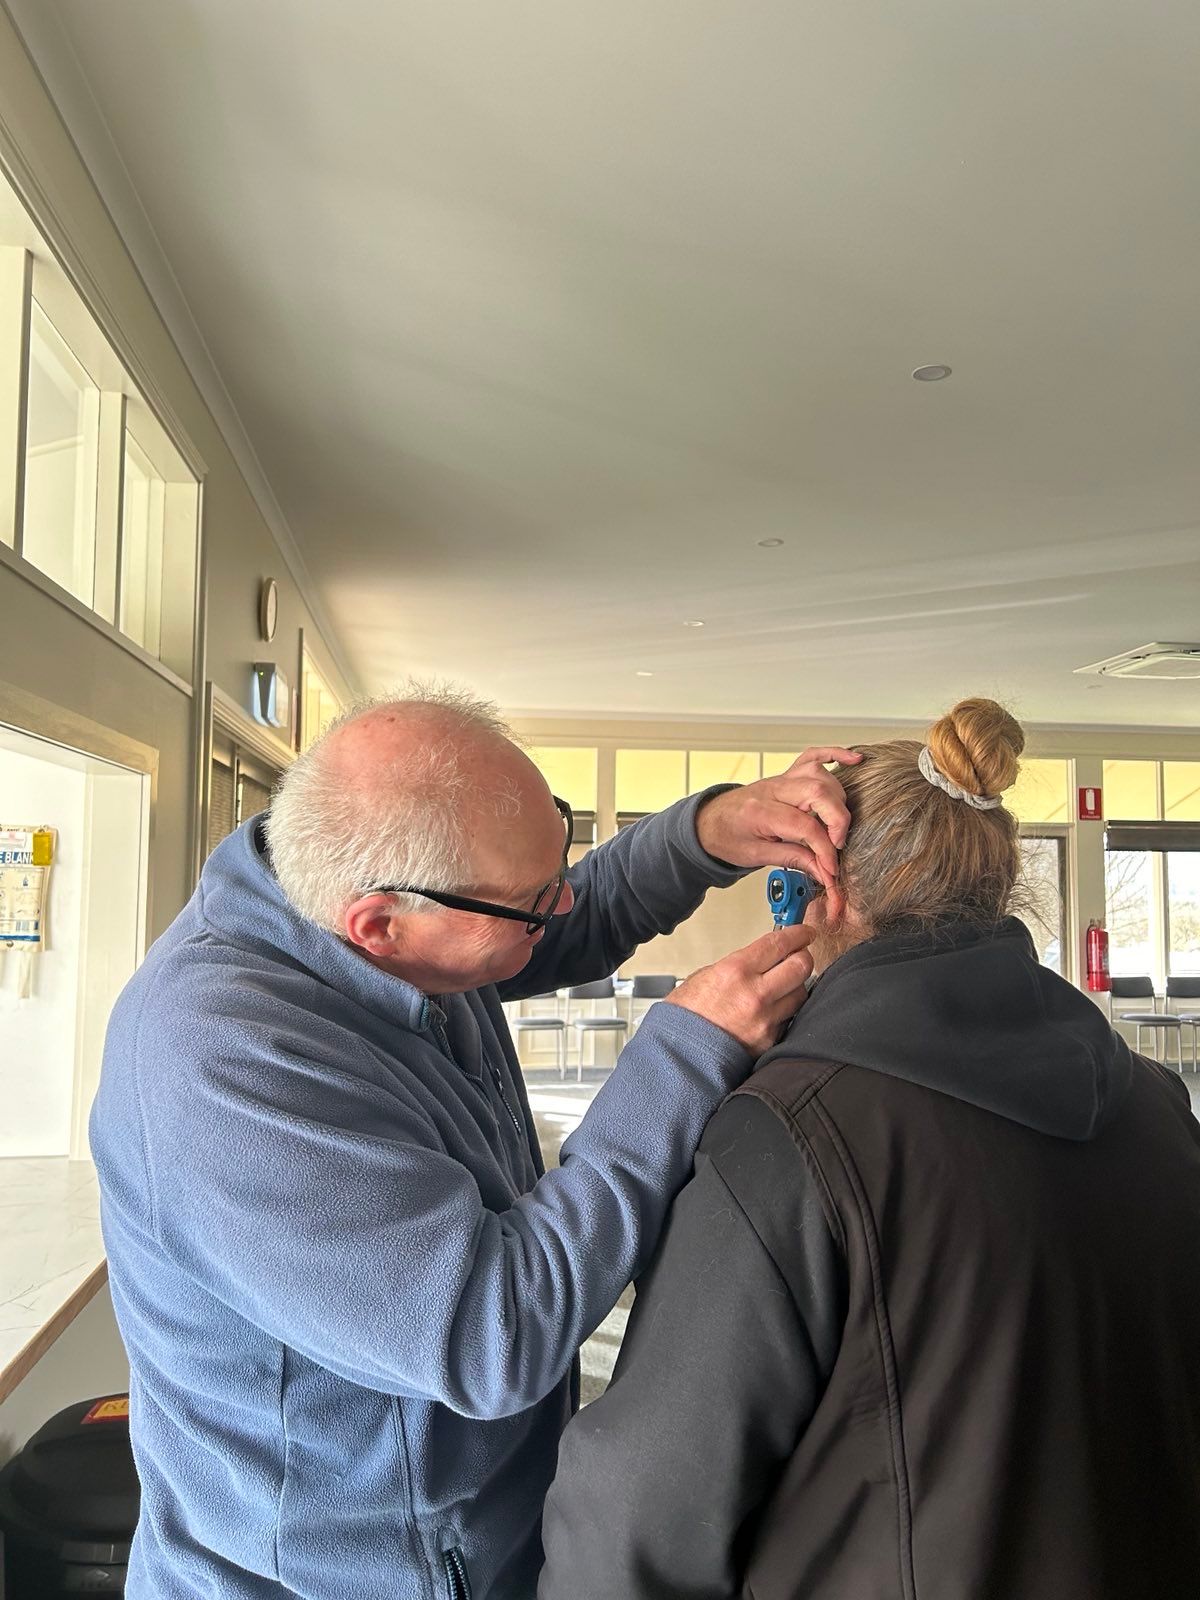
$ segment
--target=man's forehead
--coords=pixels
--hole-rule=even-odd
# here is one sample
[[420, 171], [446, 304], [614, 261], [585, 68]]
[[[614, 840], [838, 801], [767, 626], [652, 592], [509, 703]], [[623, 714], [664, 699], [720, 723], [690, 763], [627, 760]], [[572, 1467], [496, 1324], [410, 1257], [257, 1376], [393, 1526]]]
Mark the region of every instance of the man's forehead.
[[515, 890], [535, 890], [548, 882], [560, 868], [565, 840], [565, 825], [556, 808], [547, 815], [546, 809], [538, 804], [535, 815], [524, 811], [512, 819], [491, 818], [476, 831], [470, 856], [475, 872], [497, 886]]

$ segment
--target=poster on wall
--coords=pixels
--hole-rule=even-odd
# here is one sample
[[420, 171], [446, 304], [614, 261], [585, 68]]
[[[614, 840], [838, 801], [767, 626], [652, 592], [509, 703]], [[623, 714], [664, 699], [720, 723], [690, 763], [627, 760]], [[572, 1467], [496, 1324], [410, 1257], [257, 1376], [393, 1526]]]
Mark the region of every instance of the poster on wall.
[[14, 952], [17, 968], [17, 994], [20, 999], [29, 999], [33, 992], [34, 957], [46, 947], [46, 914], [50, 871], [55, 854], [56, 831], [48, 826], [26, 825], [0, 826], [0, 962], [7, 962], [7, 952]]

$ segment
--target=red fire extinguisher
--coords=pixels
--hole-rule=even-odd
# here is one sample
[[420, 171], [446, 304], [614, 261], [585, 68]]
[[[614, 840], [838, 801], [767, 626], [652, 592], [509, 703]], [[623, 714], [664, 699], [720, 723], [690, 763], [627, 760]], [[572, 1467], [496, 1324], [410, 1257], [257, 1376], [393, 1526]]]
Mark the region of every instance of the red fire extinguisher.
[[1107, 930], [1095, 919], [1088, 924], [1086, 935], [1086, 980], [1088, 990], [1094, 992], [1107, 992], [1111, 990], [1111, 980], [1109, 968], [1109, 936]]

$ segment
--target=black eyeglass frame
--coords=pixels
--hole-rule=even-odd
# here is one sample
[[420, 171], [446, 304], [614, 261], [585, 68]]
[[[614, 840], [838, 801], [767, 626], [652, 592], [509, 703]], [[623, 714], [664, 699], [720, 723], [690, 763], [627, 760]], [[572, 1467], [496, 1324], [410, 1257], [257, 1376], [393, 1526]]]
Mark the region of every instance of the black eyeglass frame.
[[[529, 935], [548, 926], [561, 899], [569, 866], [569, 855], [574, 833], [574, 816], [569, 804], [557, 796], [551, 796], [567, 827], [561, 867], [557, 876], [540, 889], [534, 899], [534, 910], [522, 910], [445, 891], [434, 891], [408, 885], [386, 885], [371, 889], [366, 893], [389, 894], [412, 894], [449, 908], [509, 920], [524, 922]], [[553, 890], [552, 896], [546, 911], [537, 911], [537, 905]]]

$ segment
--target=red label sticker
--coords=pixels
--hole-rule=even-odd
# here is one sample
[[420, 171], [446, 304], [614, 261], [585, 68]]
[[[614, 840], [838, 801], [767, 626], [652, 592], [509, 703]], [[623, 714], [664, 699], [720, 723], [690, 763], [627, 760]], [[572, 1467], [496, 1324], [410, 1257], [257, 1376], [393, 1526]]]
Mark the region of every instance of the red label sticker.
[[1079, 787], [1078, 792], [1078, 814], [1079, 820], [1102, 820], [1102, 795], [1100, 787]]

